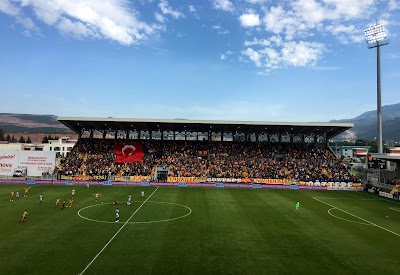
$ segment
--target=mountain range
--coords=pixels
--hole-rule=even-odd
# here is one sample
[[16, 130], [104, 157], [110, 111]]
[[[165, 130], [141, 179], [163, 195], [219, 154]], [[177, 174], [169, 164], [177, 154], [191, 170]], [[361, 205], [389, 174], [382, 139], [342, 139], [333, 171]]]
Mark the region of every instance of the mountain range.
[[[52, 115], [20, 114], [4, 113], [0, 113], [0, 129], [3, 129], [7, 133], [41, 133], [45, 134], [49, 133], [54, 134], [58, 133], [63, 134], [72, 133], [72, 131], [61, 123], [57, 121], [56, 116]], [[372, 140], [377, 136], [377, 114], [375, 109], [364, 113], [354, 118], [338, 120], [332, 120], [329, 122], [341, 123], [354, 123], [354, 127], [334, 139], [341, 140], [345, 139], [354, 141], [358, 139]], [[400, 103], [396, 104], [382, 106], [383, 140], [389, 140], [400, 141]]]
[[[342, 134], [335, 139], [342, 139], [357, 140], [355, 139], [373, 140], [377, 135], [377, 111], [373, 110], [364, 113], [352, 119], [332, 120], [330, 122], [354, 123], [354, 127]], [[389, 140], [400, 141], [400, 103], [397, 104], [387, 105], [381, 107], [382, 115], [382, 126], [383, 140]]]

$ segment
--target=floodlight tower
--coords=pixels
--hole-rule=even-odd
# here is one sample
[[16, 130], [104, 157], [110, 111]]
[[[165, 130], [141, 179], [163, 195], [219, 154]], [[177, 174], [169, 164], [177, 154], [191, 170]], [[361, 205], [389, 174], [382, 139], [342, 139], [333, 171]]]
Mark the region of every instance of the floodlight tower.
[[365, 38], [369, 49], [373, 48], [377, 48], [377, 139], [378, 153], [383, 153], [382, 127], [381, 99], [381, 82], [380, 75], [381, 77], [380, 68], [380, 47], [389, 44], [389, 40], [386, 37], [386, 33], [384, 25], [380, 24], [381, 25], [376, 24], [364, 30], [365, 34]]

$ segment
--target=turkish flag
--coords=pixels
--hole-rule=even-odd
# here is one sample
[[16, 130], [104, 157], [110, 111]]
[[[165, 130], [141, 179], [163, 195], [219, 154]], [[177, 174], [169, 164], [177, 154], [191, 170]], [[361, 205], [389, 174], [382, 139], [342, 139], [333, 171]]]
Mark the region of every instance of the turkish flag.
[[143, 148], [141, 144], [137, 142], [134, 142], [130, 143], [121, 143], [115, 144], [114, 149], [114, 151], [116, 155], [116, 163], [133, 162], [137, 161], [141, 162], [144, 156], [144, 153]]

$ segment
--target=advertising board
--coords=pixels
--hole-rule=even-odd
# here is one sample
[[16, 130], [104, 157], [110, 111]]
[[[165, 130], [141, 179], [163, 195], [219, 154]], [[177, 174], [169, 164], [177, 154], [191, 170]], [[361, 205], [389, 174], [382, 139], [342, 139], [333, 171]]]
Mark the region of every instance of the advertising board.
[[0, 175], [3, 176], [13, 176], [14, 169], [19, 167], [18, 166], [18, 151], [0, 151]]
[[19, 151], [19, 157], [18, 166], [23, 167], [27, 167], [27, 175], [30, 176], [37, 177], [42, 175], [42, 173], [47, 172], [52, 173], [55, 167], [55, 162], [56, 152], [52, 151]]

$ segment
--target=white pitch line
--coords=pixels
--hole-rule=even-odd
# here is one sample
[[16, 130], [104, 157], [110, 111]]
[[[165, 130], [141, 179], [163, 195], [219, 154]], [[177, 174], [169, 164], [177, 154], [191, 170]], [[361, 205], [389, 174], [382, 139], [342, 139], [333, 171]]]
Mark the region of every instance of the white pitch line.
[[389, 207], [390, 209], [395, 211], [400, 212], [400, 210], [398, 209], [394, 209], [396, 208]]
[[361, 200], [379, 200], [379, 198], [363, 199], [346, 198], [337, 198], [321, 197], [312, 197], [315, 198], [325, 199], [332, 200], [358, 200], [356, 201]]
[[130, 220], [140, 209], [150, 198], [158, 189], [159, 188], [158, 186], [149, 197], [144, 201], [130, 217], [122, 226], [113, 236], [100, 251], [91, 261], [80, 274], [80, 275], [84, 273], [97, 258], [112, 241], [126, 225]]
[[[189, 210], [190, 211], [186, 214], [178, 217], [173, 218], [160, 220], [147, 221], [129, 222], [126, 223], [130, 224], [147, 224], [156, 223], [167, 222], [176, 220], [187, 217], [188, 216], [192, 213], [192, 209], [190, 207], [183, 205], [175, 203], [167, 202], [147, 201], [147, 203], [148, 203], [169, 204], [183, 207]], [[98, 206], [102, 206], [105, 204], [101, 203], [103, 204], [98, 204], [87, 206], [83, 208], [80, 209], [77, 214], [81, 218], [90, 221], [94, 222], [111, 224], [115, 224], [115, 222], [106, 221], [91, 219], [84, 216], [80, 214], [81, 211], [86, 209], [89, 208]], [[140, 201], [131, 201], [134, 202], [142, 202]], [[110, 203], [105, 203], [108, 204], [112, 204]]]
[[350, 220], [336, 216], [330, 212], [332, 211], [330, 210], [338, 209], [336, 208], [332, 208], [328, 210], [328, 214], [332, 215], [331, 216], [336, 218], [342, 220], [353, 223], [361, 224], [362, 225], [373, 226], [372, 224], [363, 222], [359, 222]]
[[395, 235], [399, 237], [400, 237], [400, 234], [397, 233], [383, 227], [369, 221], [357, 216], [339, 208], [330, 204], [320, 200], [314, 197], [312, 198], [331, 207], [339, 210], [345, 213], [361, 220], [377, 227]]

